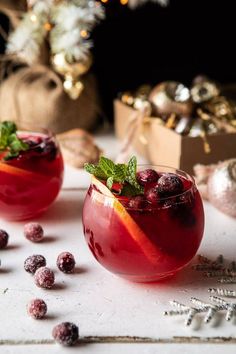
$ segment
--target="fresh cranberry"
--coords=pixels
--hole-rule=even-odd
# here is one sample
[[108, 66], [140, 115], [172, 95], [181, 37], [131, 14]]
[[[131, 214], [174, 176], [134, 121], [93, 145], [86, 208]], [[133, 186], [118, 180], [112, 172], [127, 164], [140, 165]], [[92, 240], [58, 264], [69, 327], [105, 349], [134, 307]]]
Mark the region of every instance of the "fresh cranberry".
[[157, 187], [154, 187], [149, 189], [145, 192], [145, 196], [148, 201], [154, 205], [157, 205], [159, 202], [160, 198]]
[[47, 306], [45, 302], [41, 299], [34, 299], [30, 301], [30, 302], [27, 306], [27, 311], [29, 315], [35, 319], [41, 319], [46, 315], [47, 311]]
[[0, 249], [2, 249], [6, 248], [6, 247], [8, 243], [9, 237], [8, 233], [4, 230], [1, 230], [0, 228]]
[[158, 186], [157, 188], [159, 193], [161, 197], [167, 197], [177, 195], [182, 193], [184, 189], [184, 186], [182, 180], [177, 175], [171, 174], [164, 174], [159, 178], [158, 182]]
[[145, 198], [146, 197], [139, 195], [141, 196], [137, 196], [130, 198], [130, 199], [128, 203], [128, 207], [134, 209], [143, 209], [147, 206], [147, 202]]
[[37, 271], [36, 270], [42, 267], [46, 266], [46, 260], [44, 256], [40, 255], [32, 255], [27, 258], [24, 263], [24, 267], [25, 271], [30, 273], [33, 274]]
[[44, 235], [44, 232], [42, 227], [40, 224], [33, 222], [31, 223], [27, 223], [24, 227], [24, 234], [26, 238], [32, 242], [37, 242], [41, 241]]
[[35, 283], [37, 286], [42, 288], [49, 289], [54, 285], [55, 278], [54, 273], [52, 270], [47, 267], [40, 267], [35, 273], [34, 277]]
[[38, 152], [42, 155], [46, 157], [47, 157], [47, 159], [51, 161], [54, 160], [57, 154], [57, 148], [55, 143], [53, 142], [55, 141], [45, 139], [39, 146], [37, 149]]
[[144, 186], [148, 184], [156, 183], [158, 181], [159, 177], [158, 173], [154, 170], [152, 169], [147, 169], [143, 171], [139, 171], [137, 174], [137, 180], [140, 185]]
[[78, 327], [74, 324], [70, 322], [64, 322], [59, 324], [53, 328], [52, 335], [55, 340], [55, 341], [64, 346], [70, 346], [74, 345], [78, 341], [79, 335], [79, 331]]
[[61, 272], [68, 273], [74, 272], [73, 271], [75, 267], [75, 261], [74, 257], [71, 253], [67, 252], [63, 252], [58, 256], [57, 261], [57, 266]]

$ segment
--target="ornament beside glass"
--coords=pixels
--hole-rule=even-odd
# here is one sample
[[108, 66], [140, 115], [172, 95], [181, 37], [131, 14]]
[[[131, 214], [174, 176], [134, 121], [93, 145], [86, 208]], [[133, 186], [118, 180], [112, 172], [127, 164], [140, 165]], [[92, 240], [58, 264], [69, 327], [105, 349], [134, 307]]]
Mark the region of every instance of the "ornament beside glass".
[[199, 186], [199, 189], [203, 197], [203, 198], [207, 199], [217, 208], [224, 213], [228, 215], [236, 218], [236, 159], [231, 159], [215, 165], [206, 166], [202, 165], [196, 165], [194, 169], [196, 177], [196, 180]]

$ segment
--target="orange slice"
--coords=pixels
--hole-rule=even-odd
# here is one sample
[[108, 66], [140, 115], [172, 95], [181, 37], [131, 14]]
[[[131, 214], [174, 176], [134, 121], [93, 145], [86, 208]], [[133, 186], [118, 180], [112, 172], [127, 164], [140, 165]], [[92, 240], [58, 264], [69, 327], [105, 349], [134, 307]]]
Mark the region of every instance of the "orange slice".
[[148, 239], [146, 235], [140, 228], [130, 215], [125, 208], [119, 201], [103, 183], [99, 181], [96, 177], [92, 176], [92, 184], [94, 184], [102, 194], [111, 198], [112, 198], [112, 205], [115, 211], [124, 224], [130, 235], [133, 239], [139, 246], [142, 251], [152, 264], [156, 264], [159, 258], [163, 256], [156, 246], [154, 246], [152, 242]]
[[32, 180], [34, 181], [43, 182], [45, 181], [45, 177], [43, 175], [37, 174], [33, 172], [16, 167], [9, 164], [0, 162], [0, 173], [2, 172], [10, 174], [14, 176], [16, 176]]

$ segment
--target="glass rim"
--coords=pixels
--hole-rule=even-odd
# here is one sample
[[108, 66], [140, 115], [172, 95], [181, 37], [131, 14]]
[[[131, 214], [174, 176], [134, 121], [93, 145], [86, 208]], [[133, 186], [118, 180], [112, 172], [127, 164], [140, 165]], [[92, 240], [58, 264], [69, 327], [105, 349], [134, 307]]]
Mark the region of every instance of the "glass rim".
[[[143, 167], [148, 168], [154, 167], [157, 168], [166, 169], [173, 170], [176, 175], [180, 175], [190, 181], [191, 181], [191, 186], [185, 190], [181, 193], [166, 197], [160, 197], [159, 200], [161, 201], [170, 200], [184, 195], [197, 189], [195, 180], [192, 175], [180, 169], [173, 167], [165, 165], [142, 164], [137, 164], [137, 168]], [[117, 196], [118, 197], [120, 196], [115, 194], [114, 193], [114, 197], [103, 193], [98, 189], [100, 188], [96, 188], [96, 191], [107, 199], [112, 199]], [[158, 207], [153, 205], [152, 205], [149, 201], [150, 207], [149, 209], [153, 209]], [[130, 209], [134, 210], [134, 209], [138, 210], [142, 210], [142, 208], [133, 208], [125, 207], [126, 209]], [[92, 180], [90, 185], [93, 185]], [[158, 169], [156, 170], [158, 173]], [[126, 197], [129, 198], [131, 197]]]
[[[19, 129], [17, 125], [17, 129], [16, 134], [17, 136], [19, 133], [19, 138], [21, 138], [20, 136], [21, 132], [22, 134], [25, 133], [25, 134], [30, 133], [35, 134], [36, 136], [41, 134], [45, 136], [45, 140], [48, 141], [55, 138], [55, 136], [53, 133], [53, 132], [46, 128], [40, 126], [34, 125], [36, 126], [29, 127], [19, 126]], [[41, 142], [37, 143], [34, 145], [29, 147], [29, 150], [33, 150], [38, 148], [39, 147], [40, 147], [43, 142], [42, 140]]]

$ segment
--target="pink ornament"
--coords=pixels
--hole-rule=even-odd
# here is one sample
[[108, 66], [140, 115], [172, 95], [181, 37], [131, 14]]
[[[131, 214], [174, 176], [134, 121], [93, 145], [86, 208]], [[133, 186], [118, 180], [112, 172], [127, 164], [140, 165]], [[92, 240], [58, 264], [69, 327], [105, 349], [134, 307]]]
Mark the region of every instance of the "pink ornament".
[[207, 184], [207, 195], [209, 200], [213, 205], [224, 213], [233, 217], [236, 217], [236, 159], [232, 159], [224, 162], [220, 164], [210, 176], [209, 176]]

